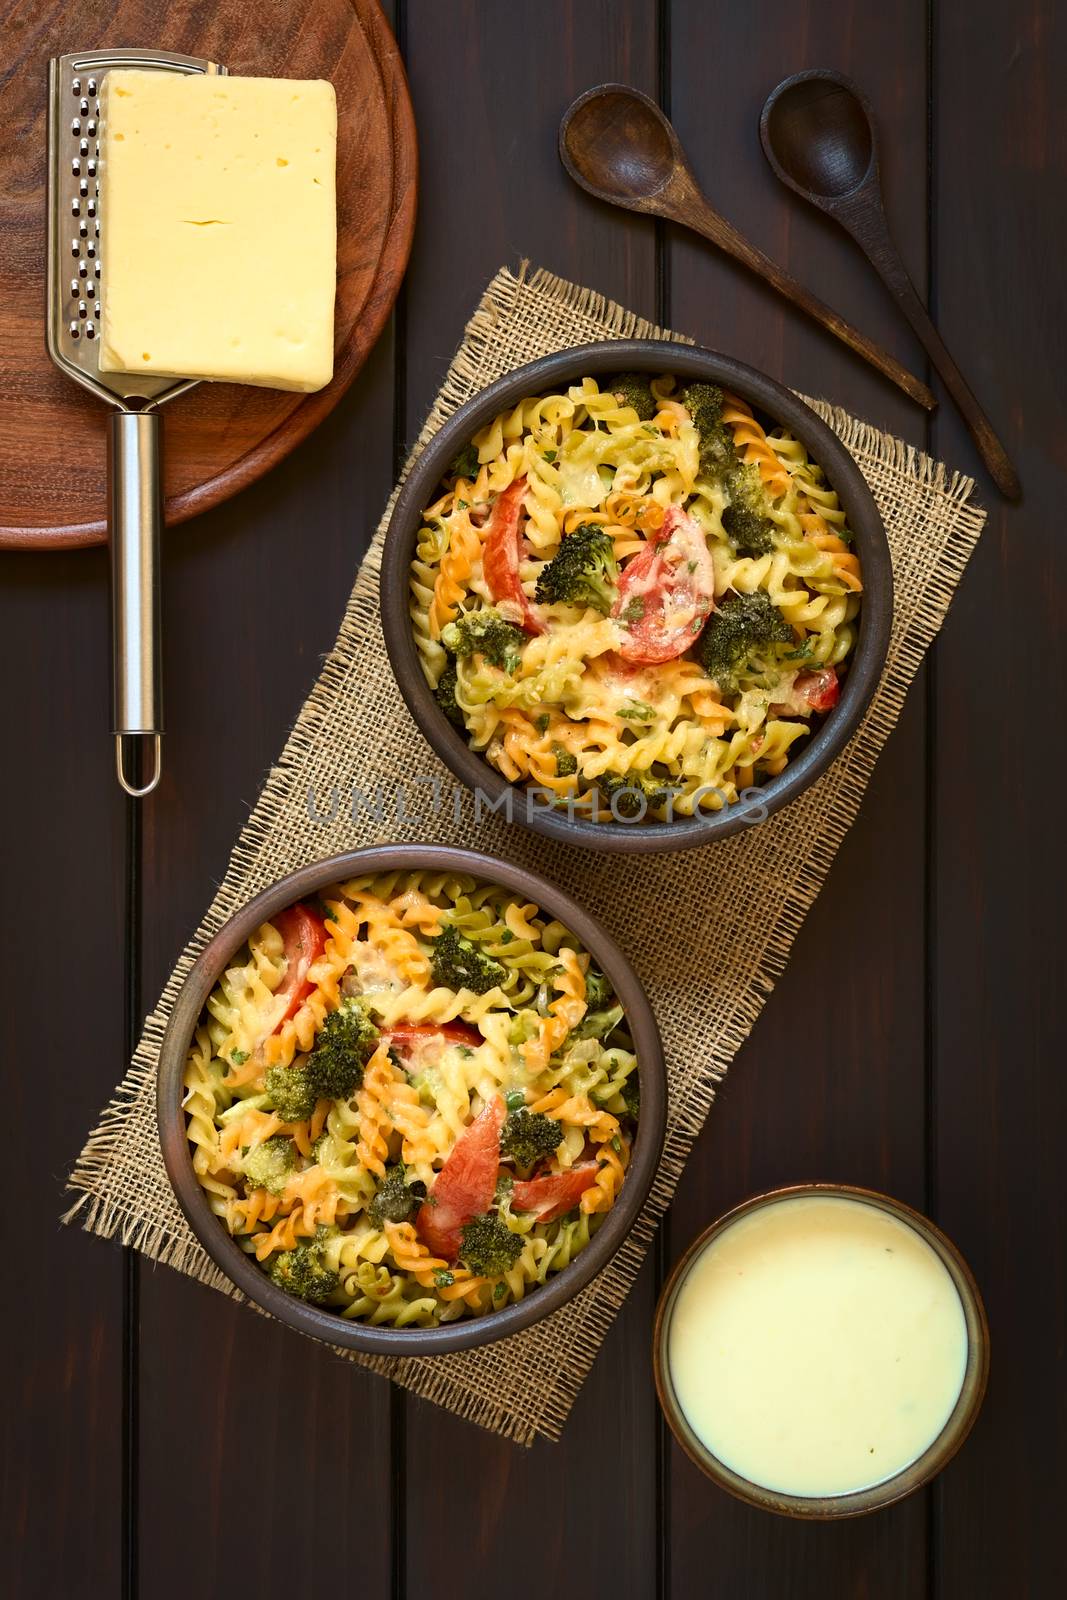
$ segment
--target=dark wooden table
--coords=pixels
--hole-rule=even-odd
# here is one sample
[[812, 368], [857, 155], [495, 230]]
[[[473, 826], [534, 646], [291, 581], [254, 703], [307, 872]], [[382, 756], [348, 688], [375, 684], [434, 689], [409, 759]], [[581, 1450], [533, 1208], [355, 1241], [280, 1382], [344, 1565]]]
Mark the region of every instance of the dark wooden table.
[[[1062, 732], [1067, 560], [1062, 488], [1067, 435], [1063, 382], [1067, 9], [1052, 0], [775, 0], [749, 7], [692, 0], [398, 0], [392, 17], [408, 64], [421, 143], [421, 204], [412, 265], [392, 325], [334, 418], [264, 483], [166, 539], [167, 780], [144, 806], [124, 805], [113, 781], [107, 719], [106, 567], [102, 552], [6, 557], [2, 595], [7, 695], [5, 1049], [7, 1295], [1, 1591], [19, 1600], [191, 1596], [570, 1596], [1021, 1600], [1064, 1592], [1067, 1282], [1062, 1150], [1067, 1113], [1059, 1008], [1063, 990]], [[978, 463], [950, 406], [931, 422], [820, 330], [700, 243], [601, 207], [567, 183], [554, 153], [558, 117], [575, 93], [601, 80], [621, 79], [661, 97], [720, 209], [843, 313], [921, 372], [920, 351], [849, 241], [777, 186], [760, 154], [756, 119], [765, 94], [784, 75], [814, 64], [843, 68], [865, 87], [880, 118], [889, 213], [910, 269], [1022, 471], [1026, 502], [1007, 511], [980, 477], [990, 525], [791, 962], [697, 1145], [656, 1251], [607, 1341], [559, 1444], [522, 1451], [403, 1394], [168, 1270], [58, 1225], [64, 1175], [92, 1118], [122, 1072], [135, 1030], [222, 872], [231, 843], [334, 635], [359, 557], [484, 281], [523, 255], [887, 426], [968, 471]], [[854, 1525], [807, 1527], [745, 1509], [708, 1485], [668, 1439], [657, 1415], [647, 1354], [653, 1301], [665, 1271], [704, 1222], [755, 1188], [815, 1176], [883, 1187], [931, 1213], [959, 1242], [984, 1288], [994, 1338], [991, 1390], [971, 1442], [930, 1492]]]

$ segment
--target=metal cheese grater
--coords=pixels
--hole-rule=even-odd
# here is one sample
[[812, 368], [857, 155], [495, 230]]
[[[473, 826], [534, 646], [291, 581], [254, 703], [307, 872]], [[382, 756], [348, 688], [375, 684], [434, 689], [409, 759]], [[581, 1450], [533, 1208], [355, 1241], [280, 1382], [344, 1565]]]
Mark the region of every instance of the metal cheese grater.
[[[126, 792], [137, 797], [152, 792], [161, 777], [159, 545], [162, 522], [159, 406], [197, 381], [99, 371], [99, 361], [102, 227], [99, 174], [100, 87], [111, 68], [131, 67], [171, 72], [217, 74], [227, 70], [206, 60], [162, 51], [119, 49], [65, 55], [50, 61], [49, 97], [47, 344], [52, 360], [74, 380], [117, 409], [108, 420], [108, 521], [111, 558], [112, 718], [118, 780]], [[142, 740], [151, 744], [151, 770], [137, 782], [127, 769], [133, 746]]]

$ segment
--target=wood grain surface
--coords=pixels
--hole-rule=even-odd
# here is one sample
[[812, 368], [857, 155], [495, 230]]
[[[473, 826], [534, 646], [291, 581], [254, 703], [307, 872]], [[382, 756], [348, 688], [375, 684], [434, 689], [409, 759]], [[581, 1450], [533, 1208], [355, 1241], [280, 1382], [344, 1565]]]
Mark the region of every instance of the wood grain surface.
[[[421, 209], [410, 270], [389, 328], [349, 393], [301, 450], [244, 495], [194, 521], [166, 547], [169, 771], [137, 817], [115, 794], [99, 729], [106, 704], [106, 576], [100, 552], [4, 557], [0, 625], [11, 696], [4, 812], [9, 904], [4, 1080], [15, 1178], [3, 1223], [20, 1290], [2, 1333], [14, 1393], [3, 1413], [2, 1591], [23, 1600], [281, 1599], [326, 1588], [375, 1600], [606, 1593], [619, 1600], [1048, 1600], [1067, 1589], [1062, 1442], [1067, 1426], [1067, 1235], [1061, 1149], [1067, 1106], [1059, 1008], [1064, 888], [1060, 754], [1067, 550], [1060, 525], [1067, 419], [1060, 369], [1065, 178], [1067, 21], [1051, 1], [777, 0], [749, 9], [688, 0], [409, 0], [391, 15], [409, 72], [423, 158]], [[559, 1443], [522, 1451], [401, 1393], [168, 1269], [128, 1264], [118, 1247], [58, 1229], [63, 1173], [124, 1062], [123, 1030], [153, 999], [221, 874], [235, 834], [334, 636], [353, 571], [486, 278], [525, 254], [811, 392], [824, 394], [974, 473], [992, 521], [785, 974], [721, 1092], [653, 1254], [606, 1342]], [[758, 1188], [817, 1176], [882, 1186], [930, 1212], [969, 1257], [985, 1295], [993, 1335], [990, 1392], [972, 1438], [933, 1489], [884, 1514], [839, 1527], [807, 1527], [750, 1510], [712, 1488], [671, 1444], [655, 1408], [648, 1347], [655, 1293], [671, 1263], [711, 1217]], [[946, 396], [930, 431], [909, 401], [744, 270], [672, 228], [609, 210], [568, 184], [555, 155], [556, 124], [573, 94], [607, 78], [630, 82], [661, 99], [717, 208], [915, 372], [923, 355], [889, 297], [833, 223], [784, 192], [762, 158], [757, 117], [768, 90], [790, 72], [822, 64], [858, 80], [879, 116], [887, 213], [906, 264], [1019, 468], [1028, 496], [1018, 508], [1001, 504]]]
[[[54, 548], [99, 543], [106, 538], [105, 408], [53, 366], [44, 349], [47, 68], [50, 57], [82, 48], [157, 47], [206, 57], [243, 74], [332, 79], [338, 99], [338, 285], [335, 318], [335, 372], [330, 385], [312, 396], [229, 384], [202, 384], [165, 406], [164, 484], [166, 521], [178, 523], [221, 502], [277, 464], [333, 409], [358, 372], [392, 307], [408, 259], [415, 209], [416, 153], [414, 130], [402, 63], [376, 0], [260, 0], [253, 11], [240, 0], [85, 0], [77, 7], [3, 0], [2, 31], [9, 59], [0, 86], [0, 112], [10, 135], [0, 142], [0, 382], [7, 400], [3, 459], [0, 463], [0, 544]], [[259, 269], [280, 279], [290, 270], [284, 217], [278, 217], [275, 247]], [[178, 284], [170, 286], [175, 317], [196, 319]]]

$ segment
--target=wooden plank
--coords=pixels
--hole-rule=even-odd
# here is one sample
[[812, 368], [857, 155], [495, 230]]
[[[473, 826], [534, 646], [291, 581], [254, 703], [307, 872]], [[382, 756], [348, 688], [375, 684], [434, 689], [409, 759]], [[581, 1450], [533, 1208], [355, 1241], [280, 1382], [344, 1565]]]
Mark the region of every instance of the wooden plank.
[[[942, 0], [935, 8], [934, 317], [1016, 462], [1025, 488], [1022, 506], [1008, 509], [979, 469], [977, 497], [989, 507], [990, 521], [937, 649], [933, 704], [933, 934], [936, 1215], [970, 1260], [986, 1299], [992, 1331], [992, 1385], [975, 1433], [939, 1486], [938, 1594], [948, 1600], [981, 1594], [1038, 1597], [1064, 1592], [1067, 1582], [1062, 1513], [1067, 1481], [1060, 1442], [1067, 1428], [1063, 1357], [1067, 1300], [1067, 1216], [1063, 1203], [1062, 1131], [1067, 1118], [1059, 1001], [1063, 945], [1062, 713], [1067, 557], [1060, 514], [1067, 412], [1058, 361], [1064, 216], [1051, 197], [1062, 186], [1067, 119], [1060, 83], [1067, 52], [1067, 15], [1050, 0], [1023, 0], [1009, 8]], [[946, 406], [935, 432], [938, 453], [970, 471], [977, 467], [975, 451], [958, 417]]]
[[3, 1220], [4, 1255], [14, 1266], [2, 1348], [15, 1391], [0, 1424], [0, 1455], [4, 1463], [0, 1533], [6, 1591], [22, 1600], [46, 1600], [68, 1591], [72, 1572], [86, 1593], [117, 1595], [123, 1564], [123, 1259], [121, 1251], [57, 1223], [70, 1201], [62, 1186], [90, 1125], [121, 1072], [124, 1056], [123, 962], [125, 805], [115, 782], [108, 723], [108, 631], [106, 558], [94, 554], [6, 556], [0, 588], [0, 625], [9, 661], [20, 665], [5, 711], [6, 772], [0, 796], [5, 853], [4, 888], [9, 913], [3, 962], [6, 991], [0, 1072], [10, 1130], [5, 1161], [11, 1189]]
[[[405, 432], [414, 437], [483, 285], [504, 261], [514, 264], [520, 256], [596, 288], [649, 316], [656, 311], [653, 232], [648, 225], [591, 201], [565, 177], [555, 155], [559, 117], [574, 96], [592, 83], [619, 78], [653, 92], [656, 78], [655, 7], [642, 3], [569, 5], [560, 0], [523, 8], [415, 2], [409, 5], [406, 55], [420, 136], [422, 209], [406, 291]], [[610, 1586], [620, 1597], [654, 1593], [656, 1554], [656, 1425], [647, 1345], [656, 1283], [649, 1265], [607, 1341], [560, 1443], [523, 1451], [428, 1405], [409, 1401], [406, 1408], [406, 1495], [403, 1527], [406, 1593], [492, 1594], [504, 1581], [514, 1600], [543, 1595], [562, 1580], [576, 1593]], [[454, 1547], [460, 1529], [464, 1558], [453, 1578], [439, 1553]], [[517, 1544], [516, 1527], [527, 1526], [535, 1505], [538, 1534]], [[440, 65], [462, 53], [463, 87]]]
[[[144, 808], [142, 994], [150, 1005], [222, 873], [233, 841], [335, 634], [356, 568], [387, 496], [393, 473], [391, 341], [387, 337], [336, 412], [282, 468], [230, 505], [170, 534], [166, 562], [167, 775], [161, 793]], [[213, 1592], [302, 1593], [328, 1547], [331, 1567], [358, 1574], [367, 1594], [387, 1594], [390, 1577], [390, 1395], [385, 1383], [226, 1299], [163, 1268], [141, 1272], [139, 1307], [139, 1569], [142, 1592], [159, 1600], [201, 1591], [208, 1573]], [[196, 1528], [196, 1538], [174, 1540], [173, 1528]]]
[[[917, 687], [879, 767], [861, 812], [751, 1041], [735, 1064], [680, 1186], [669, 1220], [668, 1252], [673, 1260], [714, 1216], [757, 1189], [812, 1178], [835, 1178], [887, 1189], [921, 1205], [924, 1198], [924, 722], [921, 685]], [[713, 203], [759, 245], [921, 376], [923, 359], [860, 255], [836, 228], [785, 190], [772, 175], [759, 147], [758, 117], [765, 96], [784, 76], [810, 66], [832, 66], [854, 75], [875, 103], [885, 149], [887, 206], [905, 256], [921, 282], [925, 264], [925, 9], [919, 0], [901, 0], [854, 18], [845, 8], [774, 3], [747, 11], [677, 0], [671, 9], [671, 113]], [[831, 1594], [912, 1600], [924, 1590], [926, 1511], [921, 1497], [877, 1519], [831, 1530], [756, 1513], [716, 1491], [674, 1447], [669, 1454], [669, 1592], [680, 1598], [699, 1592], [711, 1565], [718, 1593], [793, 1599]], [[885, 381], [760, 283], [706, 246], [670, 232], [671, 323], [807, 392], [821, 395], [921, 443], [923, 414]]]

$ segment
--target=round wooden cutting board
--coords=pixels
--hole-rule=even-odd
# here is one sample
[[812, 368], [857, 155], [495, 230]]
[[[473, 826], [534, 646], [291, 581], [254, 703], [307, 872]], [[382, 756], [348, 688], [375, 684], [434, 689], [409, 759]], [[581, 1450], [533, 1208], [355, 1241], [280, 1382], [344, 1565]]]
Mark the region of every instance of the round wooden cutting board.
[[[47, 68], [50, 58], [66, 52], [120, 46], [161, 48], [217, 60], [235, 74], [332, 79], [338, 100], [338, 273], [335, 374], [328, 388], [310, 396], [237, 385], [203, 384], [163, 407], [166, 520], [177, 523], [221, 502], [281, 460], [327, 415], [351, 383], [391, 311], [410, 252], [416, 200], [416, 142], [410, 99], [396, 43], [375, 0], [103, 0], [64, 5], [1, 0], [6, 65], [0, 99], [5, 133], [0, 143], [0, 387], [4, 420], [0, 430], [0, 546], [60, 548], [105, 543], [105, 407], [53, 367], [45, 348]], [[277, 256], [263, 270], [285, 273], [285, 232], [279, 225]]]

